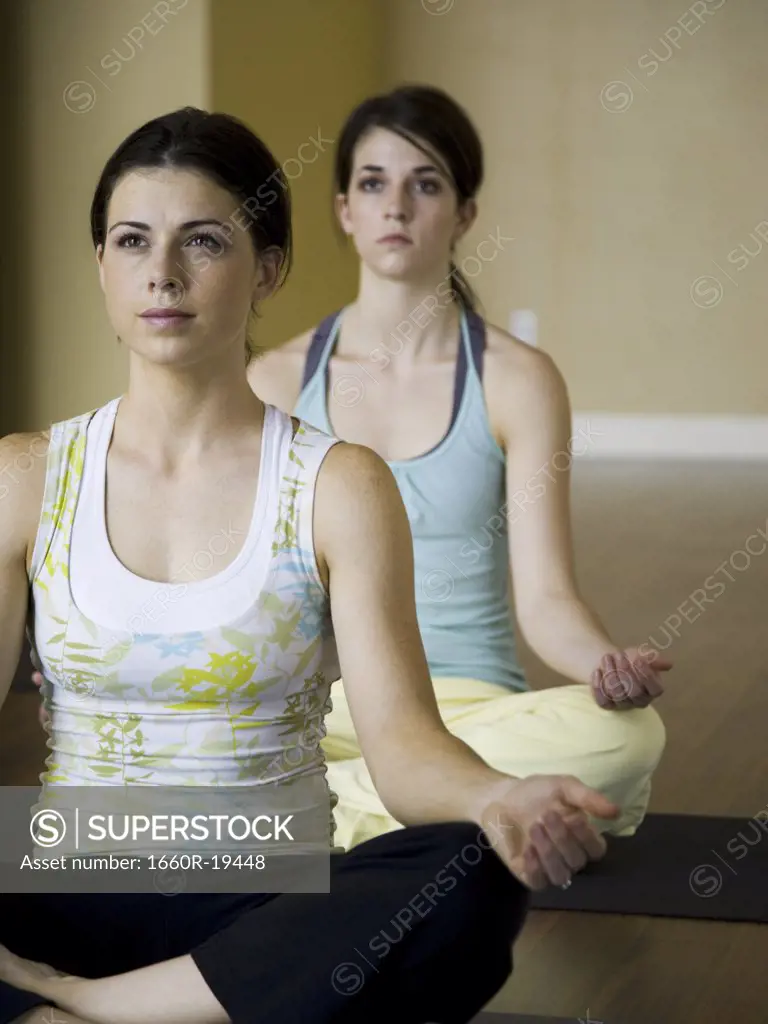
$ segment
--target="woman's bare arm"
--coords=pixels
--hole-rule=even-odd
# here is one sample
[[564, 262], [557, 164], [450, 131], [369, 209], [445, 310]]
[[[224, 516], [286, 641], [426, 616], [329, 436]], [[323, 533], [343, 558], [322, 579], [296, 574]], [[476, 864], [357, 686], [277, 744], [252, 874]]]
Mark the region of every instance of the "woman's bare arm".
[[[475, 821], [513, 873], [533, 889], [565, 882], [590, 859], [600, 858], [606, 846], [586, 817], [616, 818], [619, 808], [571, 776], [534, 776], [519, 780], [492, 770], [471, 749], [448, 732], [440, 717], [416, 620], [412, 542], [404, 507], [390, 469], [367, 448], [340, 443], [329, 452], [318, 477], [314, 529], [319, 568], [330, 589], [333, 618], [345, 687], [363, 753], [384, 803], [397, 819], [412, 824], [454, 820]], [[156, 1024], [171, 1019], [182, 1024], [225, 1024], [227, 1015], [204, 982], [190, 956], [183, 956], [125, 974], [103, 979], [57, 978], [0, 947], [0, 980], [37, 993], [61, 1008], [95, 1024]]]
[[499, 851], [513, 872], [534, 888], [563, 883], [590, 858], [602, 856], [604, 845], [586, 817], [615, 818], [618, 808], [570, 776], [539, 776], [519, 780], [491, 769], [473, 750], [447, 730], [440, 716], [416, 617], [412, 540], [406, 514], [394, 477], [384, 461], [367, 448], [342, 443], [331, 450], [319, 475], [315, 508], [315, 541], [322, 570], [328, 572], [333, 621], [346, 694], [363, 755], [386, 810], [405, 825], [463, 819], [487, 828], [489, 822], [505, 822]]
[[575, 577], [570, 503], [571, 411], [566, 386], [558, 369], [546, 352], [510, 350], [507, 358], [498, 352], [493, 363], [491, 415], [507, 458], [506, 505], [502, 513], [507, 519], [516, 616], [521, 630], [533, 650], [551, 667], [571, 679], [587, 683], [604, 654], [619, 651], [595, 613], [580, 596]]
[[389, 468], [376, 454], [362, 446], [343, 444], [331, 450], [318, 480], [315, 517], [315, 537], [329, 570], [332, 613], [344, 681], [351, 713], [372, 778], [387, 809], [404, 824], [429, 821], [476, 820], [492, 786], [508, 781], [508, 777], [492, 770], [468, 746], [448, 732], [440, 716], [416, 617], [412, 535], [400, 494]]
[[23, 646], [29, 591], [27, 568], [39, 518], [44, 485], [47, 437], [38, 433], [8, 435], [0, 440], [0, 637], [0, 707], [4, 702], [13, 680]]
[[533, 650], [547, 665], [571, 680], [592, 684], [598, 704], [606, 708], [645, 706], [664, 691], [658, 677], [644, 659], [653, 660], [657, 669], [671, 668], [671, 664], [640, 648], [620, 649], [578, 589], [575, 575], [570, 500], [571, 466], [574, 456], [592, 443], [590, 438], [572, 438], [571, 408], [565, 381], [550, 357], [492, 329], [492, 372], [488, 376], [490, 416], [507, 459], [505, 506], [500, 514], [507, 520], [516, 616], [521, 631]]

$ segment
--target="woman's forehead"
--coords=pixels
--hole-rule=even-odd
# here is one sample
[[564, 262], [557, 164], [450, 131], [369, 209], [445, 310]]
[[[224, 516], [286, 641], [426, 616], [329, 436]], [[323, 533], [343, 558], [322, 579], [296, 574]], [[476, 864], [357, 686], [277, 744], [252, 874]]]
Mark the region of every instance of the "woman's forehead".
[[434, 167], [448, 176], [448, 172], [444, 161], [440, 156], [426, 141], [418, 140], [411, 141], [396, 132], [383, 128], [376, 128], [364, 136], [355, 148], [354, 164], [357, 169], [367, 166], [379, 166], [386, 170], [411, 172], [418, 168]]
[[120, 219], [130, 211], [132, 215], [143, 207], [148, 215], [162, 215], [164, 219], [190, 216], [227, 218], [238, 201], [233, 196], [206, 176], [189, 170], [166, 168], [154, 168], [131, 171], [117, 183], [110, 201], [110, 220]]

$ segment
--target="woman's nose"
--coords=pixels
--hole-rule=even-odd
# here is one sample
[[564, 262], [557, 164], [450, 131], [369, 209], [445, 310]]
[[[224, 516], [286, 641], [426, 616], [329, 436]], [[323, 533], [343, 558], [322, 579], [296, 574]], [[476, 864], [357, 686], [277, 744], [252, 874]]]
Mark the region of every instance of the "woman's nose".
[[167, 308], [178, 308], [184, 300], [186, 290], [182, 281], [175, 277], [166, 276], [154, 278], [150, 283], [150, 290], [153, 296], [153, 301], [157, 302], [160, 307]]
[[408, 218], [410, 211], [410, 204], [409, 197], [406, 190], [402, 188], [394, 188], [390, 193], [387, 204], [387, 217], [398, 222], [404, 222]]
[[390, 206], [387, 212], [387, 216], [391, 219], [402, 223], [405, 219], [405, 212], [401, 207]]

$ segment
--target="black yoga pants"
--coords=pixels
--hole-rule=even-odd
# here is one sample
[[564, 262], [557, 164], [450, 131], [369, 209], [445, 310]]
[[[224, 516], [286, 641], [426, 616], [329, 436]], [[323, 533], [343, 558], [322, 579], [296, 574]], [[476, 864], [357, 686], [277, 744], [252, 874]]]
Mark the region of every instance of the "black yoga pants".
[[[330, 894], [30, 894], [0, 895], [0, 941], [18, 955], [47, 963], [70, 974], [104, 978], [189, 953], [234, 1024], [426, 1024], [461, 1024], [472, 1019], [512, 973], [512, 944], [521, 928], [528, 908], [528, 891], [507, 870], [475, 826], [463, 822], [404, 828], [377, 837], [331, 859]], [[8, 1024], [45, 1000], [0, 983], [0, 1024]]]

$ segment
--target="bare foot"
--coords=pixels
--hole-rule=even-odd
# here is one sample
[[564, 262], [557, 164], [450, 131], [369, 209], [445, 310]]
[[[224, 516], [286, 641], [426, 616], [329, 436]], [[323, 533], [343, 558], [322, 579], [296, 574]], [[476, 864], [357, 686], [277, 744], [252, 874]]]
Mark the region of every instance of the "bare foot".
[[52, 979], [65, 980], [73, 977], [58, 970], [47, 964], [26, 959], [16, 955], [4, 946], [0, 944], [0, 979], [13, 987], [44, 996], [48, 995], [50, 987], [49, 983]]
[[76, 1017], [69, 1013], [52, 1006], [39, 1006], [29, 1012], [22, 1017], [16, 1019], [12, 1024], [90, 1024], [82, 1018]]

